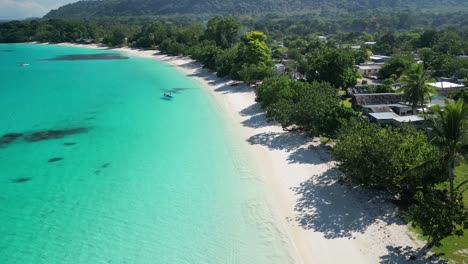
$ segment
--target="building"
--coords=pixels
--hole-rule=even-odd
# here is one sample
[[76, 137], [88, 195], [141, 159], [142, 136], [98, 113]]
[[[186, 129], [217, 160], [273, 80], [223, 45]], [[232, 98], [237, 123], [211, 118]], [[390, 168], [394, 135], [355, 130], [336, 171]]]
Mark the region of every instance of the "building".
[[439, 81], [441, 82], [428, 83], [428, 84], [437, 90], [439, 96], [445, 96], [451, 91], [462, 89], [466, 88], [465, 87], [465, 85], [461, 84], [444, 81]]
[[284, 64], [280, 63], [276, 64], [275, 64], [274, 68], [276, 72], [280, 73], [284, 73], [284, 72], [286, 68]]
[[362, 76], [367, 77], [367, 78], [377, 76], [379, 72], [382, 67], [382, 65], [373, 63], [362, 63], [364, 64], [357, 65], [358, 69]]
[[363, 107], [367, 105], [386, 105], [399, 104], [402, 100], [402, 96], [401, 94], [389, 93], [374, 93], [370, 94], [354, 94], [351, 100], [354, 109], [359, 110], [363, 110]]
[[385, 61], [386, 61], [392, 58], [393, 57], [382, 55], [372, 55], [371, 57], [370, 55], [370, 60], [375, 63], [385, 63]]
[[423, 116], [419, 115], [400, 116], [393, 112], [383, 112], [379, 113], [371, 113], [368, 115], [369, 119], [370, 122], [380, 124], [378, 125], [386, 126], [384, 125], [401, 126], [402, 124], [406, 124], [410, 123], [412, 124], [417, 128], [423, 128], [426, 121], [426, 120]]
[[318, 36], [318, 39], [326, 43], [327, 43], [327, 37], [325, 36]]
[[393, 93], [375, 93], [373, 94], [354, 94], [351, 101], [354, 109], [362, 111], [364, 116], [368, 118], [371, 123], [375, 123], [384, 126], [386, 125], [399, 126], [406, 123], [411, 123], [418, 128], [422, 128], [426, 121], [422, 115], [413, 115], [411, 106], [402, 102], [402, 95]]

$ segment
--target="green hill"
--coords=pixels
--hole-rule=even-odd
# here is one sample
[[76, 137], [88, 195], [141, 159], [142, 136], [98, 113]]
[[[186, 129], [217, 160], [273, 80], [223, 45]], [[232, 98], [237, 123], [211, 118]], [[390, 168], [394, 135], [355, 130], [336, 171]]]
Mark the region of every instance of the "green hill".
[[336, 17], [345, 14], [369, 14], [376, 11], [384, 12], [387, 11], [425, 11], [468, 10], [468, 1], [464, 0], [415, 0], [411, 1], [405, 0], [180, 0], [176, 1], [172, 0], [84, 0], [78, 2], [66, 5], [51, 11], [44, 17], [49, 18], [76, 18], [91, 17], [114, 16], [138, 16], [171, 15], [179, 14], [190, 15], [239, 15], [243, 14], [248, 15], [260, 14], [274, 12], [286, 13], [305, 12], [312, 12], [327, 17]]

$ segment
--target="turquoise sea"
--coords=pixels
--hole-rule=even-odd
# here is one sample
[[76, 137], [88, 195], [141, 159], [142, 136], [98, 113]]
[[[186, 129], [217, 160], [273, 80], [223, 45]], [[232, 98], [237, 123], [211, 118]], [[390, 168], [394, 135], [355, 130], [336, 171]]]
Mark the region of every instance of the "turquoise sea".
[[[198, 84], [171, 66], [154, 60], [141, 58], [118, 58], [124, 54], [109, 50], [97, 50], [46, 45], [0, 44], [0, 263], [217, 263], [240, 263], [245, 264], [292, 263], [285, 246], [287, 240], [275, 224], [262, 181], [257, 179], [244, 148], [246, 143], [236, 136], [212, 101]], [[168, 100], [162, 97], [164, 91], [183, 87]], [[28, 62], [29, 66], [21, 66], [21, 62]]]

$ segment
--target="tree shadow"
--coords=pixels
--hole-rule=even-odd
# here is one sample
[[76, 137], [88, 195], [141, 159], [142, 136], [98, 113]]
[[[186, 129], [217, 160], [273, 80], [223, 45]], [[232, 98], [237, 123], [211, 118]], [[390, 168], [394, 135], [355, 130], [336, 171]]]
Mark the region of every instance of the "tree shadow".
[[[287, 160], [291, 164], [295, 163], [300, 164], [312, 164], [316, 165], [326, 163], [332, 161], [330, 154], [326, 151], [324, 147], [320, 145], [316, 146], [309, 144], [310, 139], [305, 134], [297, 132], [267, 132], [254, 135], [247, 139], [247, 142], [253, 145], [262, 145], [274, 150], [282, 150], [288, 152], [288, 156]], [[259, 126], [268, 125], [261, 122], [255, 123], [250, 119], [249, 119], [243, 122], [252, 121], [252, 123], [247, 125], [261, 127]]]
[[344, 181], [339, 171], [335, 168], [331, 168], [322, 174], [313, 176], [308, 180], [302, 183], [298, 187], [292, 188], [295, 193], [298, 197], [295, 208], [296, 214], [295, 220], [304, 228], [316, 231], [322, 233], [326, 239], [343, 238], [352, 238], [354, 233], [364, 233], [367, 228], [373, 223], [378, 220], [388, 224], [404, 224], [397, 216], [397, 208], [388, 204], [385, 200], [384, 195], [374, 193], [372, 194], [353, 186], [349, 183]]
[[320, 164], [330, 162], [333, 160], [330, 154], [321, 146], [310, 146], [308, 147], [301, 147], [296, 150], [289, 155], [287, 160], [290, 164], [294, 163], [303, 164]]
[[266, 117], [266, 113], [261, 113], [256, 115], [255, 115], [241, 122], [242, 124], [243, 125], [247, 127], [256, 128], [266, 127], [272, 125], [272, 124], [267, 121]]
[[305, 136], [290, 132], [285, 133], [271, 132], [265, 132], [254, 135], [247, 139], [248, 142], [253, 145], [262, 145], [267, 147], [273, 150], [285, 150], [289, 152], [295, 150], [306, 142]]
[[445, 264], [449, 263], [445, 260], [440, 259], [437, 255], [432, 255], [428, 254], [428, 247], [418, 248], [413, 248], [408, 246], [404, 247], [398, 246], [400, 247], [386, 246], [388, 253], [380, 257], [380, 264], [401, 264], [405, 263], [424, 264], [430, 263], [439, 264]]
[[253, 116], [258, 114], [261, 113], [266, 112], [261, 108], [261, 104], [259, 103], [253, 103], [253, 104], [245, 108], [239, 112], [241, 116]]

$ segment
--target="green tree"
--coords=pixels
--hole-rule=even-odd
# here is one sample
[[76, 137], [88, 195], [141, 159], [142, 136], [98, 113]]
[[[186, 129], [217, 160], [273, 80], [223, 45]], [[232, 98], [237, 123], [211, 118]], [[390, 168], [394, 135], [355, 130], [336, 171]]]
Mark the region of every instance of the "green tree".
[[276, 73], [269, 65], [261, 64], [250, 64], [244, 63], [242, 67], [238, 73], [237, 73], [241, 80], [247, 83], [250, 83], [262, 80], [266, 78], [274, 76]]
[[463, 148], [467, 146], [468, 142], [468, 122], [467, 118], [468, 110], [461, 98], [457, 101], [452, 103], [447, 100], [444, 107], [436, 107], [433, 109], [435, 113], [433, 120], [434, 123], [435, 141], [444, 152], [443, 160], [445, 161], [446, 171], [446, 175], [449, 182], [449, 189], [450, 197], [453, 201], [455, 198], [455, 190], [467, 182], [465, 182], [456, 187], [454, 185], [454, 177], [455, 179], [454, 171], [457, 156], [462, 157]]
[[240, 23], [232, 18], [228, 17], [214, 17], [208, 21], [207, 28], [205, 34], [206, 39], [215, 41], [217, 46], [219, 46], [224, 49], [230, 48], [233, 44], [237, 42], [239, 38], [240, 27]]
[[468, 228], [468, 212], [464, 207], [462, 197], [461, 195], [457, 195], [454, 199], [450, 199], [445, 191], [430, 188], [424, 191], [418, 191], [414, 197], [414, 203], [405, 214], [406, 218], [411, 221], [413, 226], [419, 226], [422, 230], [424, 235], [429, 236], [429, 246], [439, 246], [441, 245], [440, 241], [444, 238], [451, 235], [463, 236], [463, 230]]
[[444, 181], [441, 175], [440, 163], [432, 163], [417, 170], [410, 170], [423, 163], [428, 159], [435, 160], [440, 156], [439, 150], [429, 143], [428, 139], [424, 132], [416, 130], [411, 124], [398, 128], [382, 127], [357, 120], [352, 120], [344, 123], [337, 133], [337, 140], [332, 152], [338, 163], [340, 168], [352, 182], [373, 188], [386, 190], [391, 194], [410, 201], [418, 188]]
[[399, 57], [396, 57], [392, 58], [385, 62], [384, 66], [380, 69], [379, 73], [379, 77], [383, 79], [389, 78], [392, 74], [396, 74], [398, 78], [399, 77], [400, 77], [402, 73], [411, 68], [412, 63], [413, 63], [412, 59], [398, 56]]
[[327, 82], [338, 88], [347, 88], [356, 84], [357, 82], [357, 74], [354, 67], [353, 57], [344, 51], [336, 49], [327, 49], [322, 56], [307, 56], [307, 64], [308, 68], [306, 72], [307, 80], [311, 82], [316, 81], [323, 82]]
[[399, 93], [403, 93], [404, 100], [410, 103], [412, 107], [413, 114], [416, 114], [416, 110], [418, 102], [424, 110], [424, 103], [425, 99], [431, 102], [431, 95], [436, 94], [435, 90], [432, 86], [428, 85], [430, 79], [424, 68], [423, 64], [413, 64], [410, 70], [406, 71], [401, 78], [401, 81], [404, 85], [396, 91]]
[[216, 67], [217, 76], [222, 77], [226, 76], [232, 73], [232, 70], [235, 63], [238, 58], [238, 45], [234, 45], [232, 48], [221, 51], [216, 57], [215, 63]]
[[312, 136], [317, 136], [321, 135], [329, 137], [333, 137], [340, 124], [340, 119], [348, 119], [356, 116], [356, 113], [342, 105], [335, 88], [327, 83], [314, 82], [310, 83], [294, 81], [285, 76], [275, 76], [277, 77], [268, 78], [256, 89], [257, 99], [267, 111], [267, 118], [281, 123], [284, 129], [292, 125], [299, 127]]
[[269, 47], [266, 44], [267, 37], [264, 33], [256, 31], [252, 31], [244, 34], [242, 38], [242, 43], [240, 49], [240, 57], [243, 63], [257, 65], [271, 65], [272, 64]]

